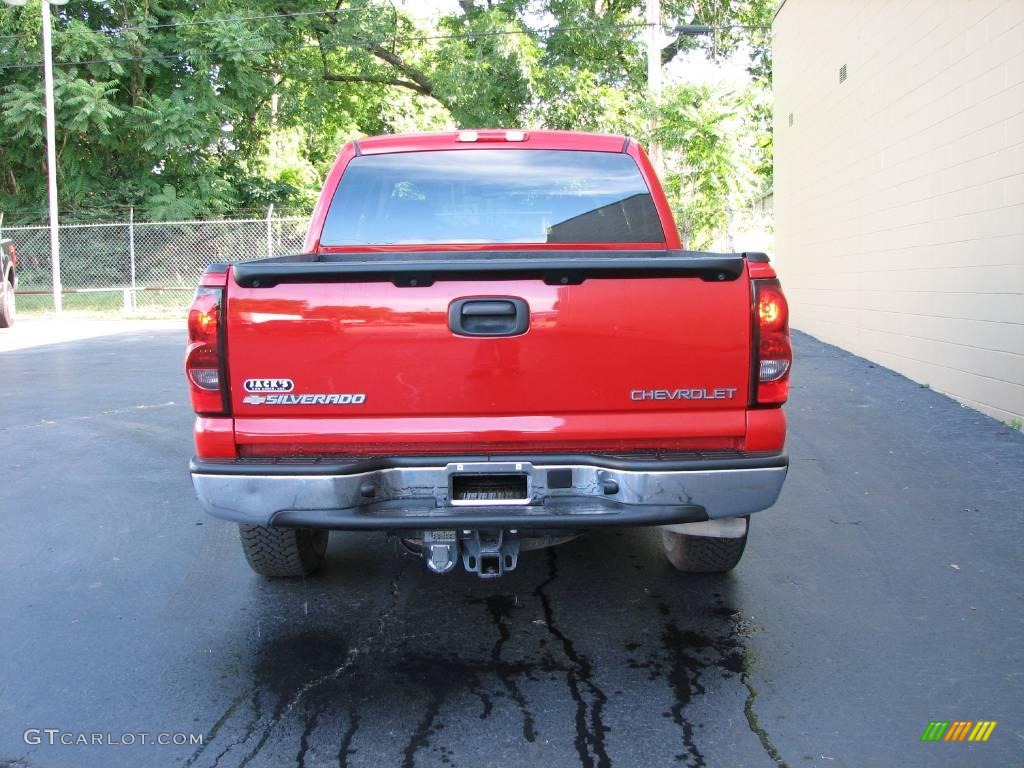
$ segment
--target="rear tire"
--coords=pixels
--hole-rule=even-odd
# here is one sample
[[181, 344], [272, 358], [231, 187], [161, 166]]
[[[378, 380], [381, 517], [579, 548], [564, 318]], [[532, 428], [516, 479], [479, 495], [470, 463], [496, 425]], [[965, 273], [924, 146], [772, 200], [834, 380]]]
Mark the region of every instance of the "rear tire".
[[301, 577], [310, 575], [318, 569], [323, 561], [330, 531], [320, 529], [267, 527], [240, 524], [239, 529], [242, 546], [246, 559], [253, 571], [263, 576], [274, 578]]
[[725, 538], [689, 535], [662, 529], [662, 542], [665, 555], [669, 562], [679, 571], [685, 573], [724, 573], [733, 569], [739, 562], [745, 549], [749, 527], [749, 520], [748, 527], [741, 538]]
[[15, 294], [13, 285], [5, 279], [0, 282], [0, 328], [9, 328], [13, 326], [15, 318]]

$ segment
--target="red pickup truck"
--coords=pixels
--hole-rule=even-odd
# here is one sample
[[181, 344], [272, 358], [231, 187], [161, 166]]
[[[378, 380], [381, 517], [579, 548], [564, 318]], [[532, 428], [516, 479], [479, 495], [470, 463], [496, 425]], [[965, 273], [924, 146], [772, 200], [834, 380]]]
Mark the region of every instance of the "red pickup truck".
[[189, 315], [186, 372], [196, 417], [192, 476], [198, 498], [208, 514], [240, 524], [242, 547], [253, 570], [268, 576], [305, 576], [322, 564], [329, 531], [382, 531], [397, 537], [433, 571], [444, 574], [459, 565], [484, 578], [515, 569], [520, 552], [608, 526], [659, 526], [669, 562], [683, 572], [722, 572], [737, 565], [746, 543], [749, 515], [775, 503], [786, 474], [784, 404], [792, 359], [787, 303], [765, 255], [682, 251], [667, 199], [641, 146], [624, 136], [552, 131], [483, 130], [360, 139], [344, 145], [320, 193], [302, 254], [212, 266], [205, 272]]

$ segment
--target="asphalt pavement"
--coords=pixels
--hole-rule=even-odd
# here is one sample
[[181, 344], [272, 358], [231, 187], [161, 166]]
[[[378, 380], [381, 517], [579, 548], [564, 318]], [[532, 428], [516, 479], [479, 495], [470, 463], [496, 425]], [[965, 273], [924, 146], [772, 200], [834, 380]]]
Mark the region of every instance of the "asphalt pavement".
[[[379, 535], [333, 535], [324, 575], [302, 581], [268, 583], [248, 571], [232, 525], [205, 517], [196, 505], [186, 467], [191, 450], [191, 419], [181, 367], [183, 331], [137, 328], [128, 333], [0, 352], [0, 764], [3, 768], [373, 766], [713, 766], [734, 767], [1013, 766], [1024, 763], [1024, 435], [881, 367], [799, 334], [790, 415], [791, 472], [777, 507], [754, 516], [746, 556], [734, 573], [721, 577], [683, 577], [663, 562], [656, 531], [603, 531], [551, 550], [525, 553], [515, 573], [493, 582], [459, 573], [439, 578]], [[932, 720], [998, 721], [986, 743], [920, 742]], [[142, 744], [140, 734], [201, 734], [202, 745]], [[60, 744], [81, 734], [124, 743]]]

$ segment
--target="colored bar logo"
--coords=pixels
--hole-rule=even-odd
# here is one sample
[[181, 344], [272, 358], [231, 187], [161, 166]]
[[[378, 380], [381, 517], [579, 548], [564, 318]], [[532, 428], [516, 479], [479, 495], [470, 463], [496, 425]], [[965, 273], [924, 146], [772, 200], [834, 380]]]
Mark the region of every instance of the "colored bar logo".
[[926, 728], [920, 739], [922, 742], [957, 741], [983, 742], [988, 740], [997, 724], [997, 721], [931, 721]]

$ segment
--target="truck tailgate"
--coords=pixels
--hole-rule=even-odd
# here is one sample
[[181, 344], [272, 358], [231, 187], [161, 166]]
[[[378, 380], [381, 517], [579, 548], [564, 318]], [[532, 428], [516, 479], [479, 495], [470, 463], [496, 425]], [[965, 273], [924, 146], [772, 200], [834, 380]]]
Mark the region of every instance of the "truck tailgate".
[[[230, 358], [229, 383], [238, 444], [256, 454], [347, 453], [466, 450], [631, 450], [646, 446], [716, 449], [737, 447], [743, 439], [750, 382], [750, 300], [748, 280], [658, 274], [654, 276], [599, 276], [564, 285], [529, 275], [429, 281], [424, 285], [400, 285], [388, 280], [279, 282], [271, 285], [230, 278], [227, 293], [227, 342]], [[529, 327], [512, 335], [470, 336], [454, 317], [453, 303], [472, 329], [481, 327], [472, 312], [496, 312], [499, 332], [509, 306], [525, 306]]]

